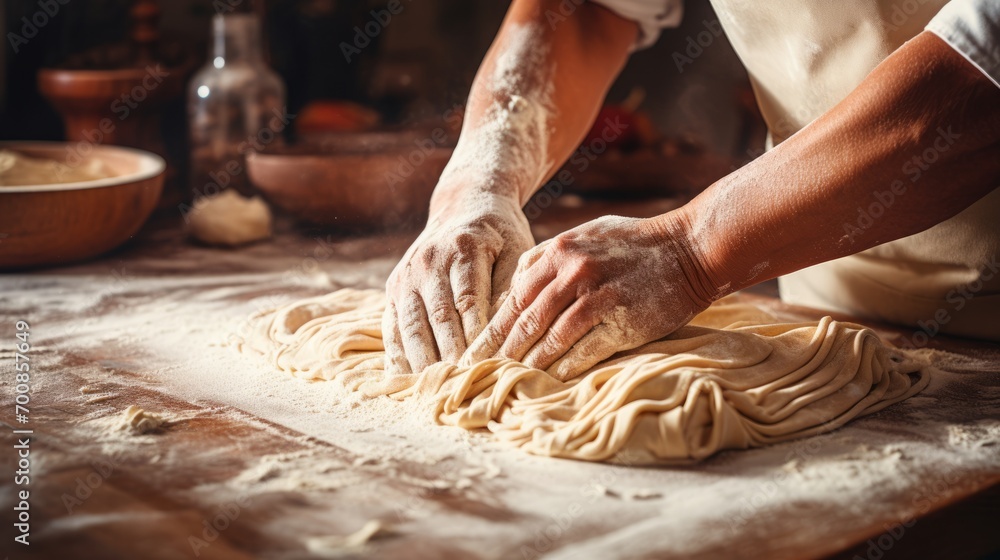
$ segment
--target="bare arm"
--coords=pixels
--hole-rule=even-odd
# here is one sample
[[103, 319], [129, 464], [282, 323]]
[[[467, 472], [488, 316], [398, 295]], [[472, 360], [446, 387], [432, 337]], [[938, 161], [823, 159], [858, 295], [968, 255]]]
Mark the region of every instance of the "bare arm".
[[[948, 45], [930, 32], [924, 32], [884, 61], [850, 95], [828, 113], [772, 151], [715, 184], [683, 209], [681, 217], [686, 222], [698, 269], [691, 272], [704, 302], [755, 283], [917, 233], [952, 217], [1000, 185], [1000, 90]], [[893, 198], [885, 213], [870, 224], [858, 221], [859, 207], [866, 209], [877, 200], [876, 192], [883, 201]], [[675, 217], [663, 216], [655, 222], [668, 230]]]
[[588, 2], [579, 5], [571, 16], [552, 27], [544, 16], [548, 10], [559, 10], [558, 0], [517, 0], [512, 6], [473, 83], [460, 141], [432, 196], [429, 223], [390, 276], [386, 286], [388, 302], [383, 324], [388, 370], [399, 373], [418, 371], [439, 360], [456, 361], [487, 323], [490, 307], [508, 285], [519, 257], [534, 244], [522, 206], [560, 162], [568, 158], [589, 128], [612, 81], [621, 69], [637, 33], [637, 25]]
[[[496, 38], [479, 69], [468, 99], [465, 122], [455, 160], [438, 185], [432, 205], [432, 213], [448, 212], [448, 200], [484, 191], [513, 199], [522, 206], [541, 185], [551, 167], [566, 160], [582, 140], [593, 121], [609, 88], [627, 60], [628, 49], [636, 39], [637, 25], [595, 4], [583, 2], [569, 18], [550, 26], [544, 13], [559, 10], [559, 0], [517, 0], [511, 7]], [[526, 130], [518, 137], [511, 135], [508, 142], [494, 142], [498, 124], [507, 125], [520, 118], [528, 129], [540, 123], [545, 130]], [[523, 111], [534, 113], [524, 118], [514, 115], [497, 115], [499, 109], [507, 109], [516, 95], [524, 101]], [[496, 155], [522, 165], [500, 166], [483, 161], [481, 148], [491, 148]], [[517, 153], [527, 143], [539, 160]]]
[[[602, 218], [565, 233], [527, 253], [513, 280], [510, 293], [489, 325], [467, 350], [468, 361], [496, 355], [519, 360], [565, 379], [578, 374], [615, 353], [668, 335], [717, 298], [752, 284], [919, 232], [953, 216], [1000, 185], [1000, 90], [944, 42], [926, 31], [885, 60], [844, 100], [825, 115], [761, 158], [716, 183], [681, 209], [647, 220]], [[857, 227], [858, 207], [869, 207], [878, 191], [895, 189], [895, 201], [882, 217], [865, 228]], [[918, 171], [919, 181], [909, 180]]]

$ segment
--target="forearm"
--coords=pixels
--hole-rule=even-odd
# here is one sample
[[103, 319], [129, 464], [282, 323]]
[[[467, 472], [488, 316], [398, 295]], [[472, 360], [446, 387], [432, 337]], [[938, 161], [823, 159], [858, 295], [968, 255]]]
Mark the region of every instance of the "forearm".
[[761, 281], [923, 231], [959, 213], [1000, 184], [1000, 90], [938, 38], [926, 32], [904, 46], [875, 69], [856, 90], [827, 114], [764, 156], [716, 183], [677, 213], [654, 220], [654, 227], [686, 230], [694, 265], [689, 274], [706, 302]]
[[511, 199], [520, 208], [562, 161], [569, 157], [589, 128], [608, 89], [627, 59], [628, 47], [636, 40], [636, 25], [590, 3], [581, 4], [572, 15], [552, 26], [545, 17], [548, 10], [558, 13], [558, 0], [519, 0], [511, 7], [498, 35], [479, 69], [470, 94], [459, 144], [435, 191], [431, 204], [431, 216], [468, 204], [469, 195], [489, 194]]

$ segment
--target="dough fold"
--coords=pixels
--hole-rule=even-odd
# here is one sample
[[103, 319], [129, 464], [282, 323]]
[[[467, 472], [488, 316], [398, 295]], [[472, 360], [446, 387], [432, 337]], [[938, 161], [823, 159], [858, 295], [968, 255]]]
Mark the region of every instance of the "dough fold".
[[830, 431], [861, 415], [872, 413], [915, 394], [928, 384], [930, 367], [883, 343], [873, 331], [856, 324], [839, 322], [827, 317], [815, 322], [777, 323], [774, 316], [753, 306], [719, 301], [671, 336], [619, 354], [567, 383], [511, 360], [489, 359], [466, 368], [440, 362], [415, 375], [390, 375], [385, 372], [380, 320], [385, 303], [382, 291], [345, 289], [253, 315], [249, 333], [238, 345], [241, 351], [262, 354], [267, 362], [300, 378], [338, 383], [345, 391], [419, 401], [438, 423], [470, 429], [484, 429], [530, 453], [556, 457], [635, 464], [678, 462], [703, 459], [721, 450], [757, 447]]

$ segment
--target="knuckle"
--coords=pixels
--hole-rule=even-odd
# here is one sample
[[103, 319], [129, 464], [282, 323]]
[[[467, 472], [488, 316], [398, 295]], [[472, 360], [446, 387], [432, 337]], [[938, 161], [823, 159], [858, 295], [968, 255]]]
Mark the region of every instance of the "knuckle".
[[599, 324], [598, 314], [592, 306], [588, 305], [584, 305], [566, 316], [565, 321], [560, 331], [551, 333], [560, 337], [560, 342], [567, 342], [566, 347], [570, 346], [577, 341], [568, 341], [568, 332], [572, 331], [584, 333]]
[[530, 310], [520, 316], [512, 332], [512, 336], [517, 335], [521, 336], [537, 332], [541, 329], [542, 323], [538, 312]]
[[543, 257], [545, 253], [545, 248], [542, 246], [537, 246], [527, 250], [519, 255], [517, 261], [517, 270], [520, 272], [529, 267]]
[[423, 247], [419, 252], [415, 254], [415, 261], [425, 268], [429, 268], [436, 262], [437, 250], [433, 245]]
[[384, 350], [388, 359], [393, 360], [397, 360], [401, 358], [404, 354], [403, 349], [399, 341], [393, 340], [385, 340], [385, 346]]
[[532, 257], [534, 250], [530, 250], [518, 256], [516, 268], [516, 273], [519, 274], [525, 270], [534, 260]]
[[554, 253], [567, 253], [572, 252], [574, 245], [570, 236], [566, 235], [559, 235], [551, 240], [548, 246], [548, 250]]
[[539, 345], [540, 351], [545, 355], [550, 355], [568, 349], [571, 345], [568, 334], [564, 329], [556, 328], [551, 328], [545, 338]]
[[486, 330], [480, 337], [480, 353], [483, 358], [494, 355], [501, 346], [504, 341], [502, 334], [496, 329], [491, 327]]
[[397, 354], [387, 354], [385, 358], [387, 369], [391, 374], [409, 374], [412, 370], [409, 363], [401, 353]]
[[469, 292], [465, 292], [459, 294], [455, 299], [455, 305], [458, 312], [463, 315], [480, 307], [480, 299], [474, 294]]
[[430, 321], [434, 324], [445, 325], [450, 324], [454, 314], [454, 309], [450, 308], [447, 304], [440, 304], [432, 307], [429, 311], [428, 316]]
[[423, 332], [424, 327], [423, 322], [419, 317], [412, 314], [405, 314], [399, 318], [397, 325], [402, 335], [409, 337], [420, 334]]
[[471, 253], [476, 251], [484, 240], [481, 236], [467, 229], [463, 229], [456, 233], [453, 238], [454, 248], [461, 253]]
[[578, 257], [569, 260], [561, 267], [565, 272], [569, 281], [577, 286], [587, 288], [595, 285], [599, 277], [599, 271], [597, 265], [589, 259], [585, 257]]
[[511, 290], [508, 294], [505, 303], [513, 313], [519, 313], [523, 312], [526, 306], [526, 302], [524, 296], [517, 290]]

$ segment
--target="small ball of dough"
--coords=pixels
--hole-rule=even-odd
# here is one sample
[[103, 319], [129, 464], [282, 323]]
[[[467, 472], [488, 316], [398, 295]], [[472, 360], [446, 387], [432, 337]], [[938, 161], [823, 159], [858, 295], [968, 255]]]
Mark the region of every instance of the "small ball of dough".
[[266, 203], [258, 197], [246, 198], [231, 189], [214, 196], [201, 198], [195, 202], [191, 211], [187, 217], [187, 231], [196, 239], [207, 244], [229, 246], [234, 247], [267, 238], [272, 234], [272, 215]]

